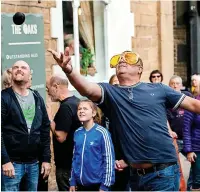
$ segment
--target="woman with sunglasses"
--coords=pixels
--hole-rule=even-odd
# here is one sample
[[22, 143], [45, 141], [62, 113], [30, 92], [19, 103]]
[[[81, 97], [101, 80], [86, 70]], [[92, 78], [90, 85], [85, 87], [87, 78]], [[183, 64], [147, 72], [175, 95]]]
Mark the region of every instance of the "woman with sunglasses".
[[138, 54], [134, 52], [130, 52], [126, 51], [120, 54], [113, 56], [110, 61], [110, 67], [116, 68], [116, 72], [119, 82], [119, 86], [113, 86], [107, 83], [100, 83], [88, 82], [86, 79], [73, 69], [70, 56], [67, 48], [64, 54], [60, 54], [52, 50], [49, 50], [52, 54], [54, 58], [64, 71], [72, 85], [78, 90], [81, 95], [86, 96], [92, 101], [100, 104], [103, 111], [108, 117], [118, 135], [118, 138], [125, 156], [129, 165], [135, 170], [137, 182], [135, 185], [138, 187], [138, 191], [178, 191], [180, 178], [179, 167], [177, 163], [176, 151], [172, 143], [172, 139], [168, 133], [166, 109], [181, 107], [196, 113], [200, 113], [200, 101], [196, 100], [178, 92], [163, 84], [159, 83], [149, 83], [139, 82], [143, 71], [143, 64], [142, 60]]
[[162, 73], [158, 70], [153, 70], [150, 74], [149, 79], [151, 83], [161, 83], [163, 81], [163, 77]]

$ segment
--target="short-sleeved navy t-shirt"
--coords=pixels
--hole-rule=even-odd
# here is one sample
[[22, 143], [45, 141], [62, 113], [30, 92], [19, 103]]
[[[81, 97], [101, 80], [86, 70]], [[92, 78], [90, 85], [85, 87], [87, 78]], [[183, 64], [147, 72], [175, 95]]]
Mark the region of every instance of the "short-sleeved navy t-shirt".
[[167, 108], [177, 108], [185, 97], [185, 95], [175, 91], [169, 87], [159, 83], [155, 84], [151, 83], [143, 83], [141, 82], [133, 86], [115, 86], [105, 83], [101, 83], [99, 84], [102, 89], [102, 97], [100, 106], [105, 115], [109, 118], [113, 126], [119, 136], [120, 143], [125, 156], [129, 163], [164, 163], [177, 161], [176, 153], [172, 139], [169, 134], [167, 126], [167, 116], [166, 112]]

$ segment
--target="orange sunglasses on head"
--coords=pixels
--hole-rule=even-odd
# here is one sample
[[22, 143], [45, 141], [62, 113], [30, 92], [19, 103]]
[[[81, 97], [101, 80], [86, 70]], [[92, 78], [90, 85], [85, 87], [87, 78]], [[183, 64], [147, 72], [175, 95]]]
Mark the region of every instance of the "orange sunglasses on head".
[[111, 68], [115, 68], [119, 63], [119, 62], [123, 56], [124, 61], [128, 64], [131, 65], [136, 65], [138, 63], [139, 59], [140, 58], [138, 54], [133, 52], [123, 52], [122, 54], [118, 54], [113, 56], [110, 60], [110, 66]]

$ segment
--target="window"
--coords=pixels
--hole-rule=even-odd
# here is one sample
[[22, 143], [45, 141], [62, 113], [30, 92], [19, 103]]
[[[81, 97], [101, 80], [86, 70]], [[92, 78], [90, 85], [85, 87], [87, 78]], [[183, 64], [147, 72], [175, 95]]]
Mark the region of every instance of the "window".
[[188, 10], [189, 4], [189, 2], [187, 1], [179, 1], [175, 2], [176, 4], [176, 18], [177, 26], [179, 26], [186, 25], [187, 21], [187, 18], [186, 18]]
[[[105, 75], [105, 56], [104, 33], [104, 13], [105, 3], [102, 1], [81, 1], [79, 9], [79, 41], [80, 63], [80, 71], [82, 75], [87, 75], [87, 78], [92, 79], [92, 76], [95, 76], [95, 81], [101, 81]], [[69, 47], [70, 54], [72, 55], [72, 61], [73, 63], [74, 47], [73, 22], [73, 9], [71, 1], [62, 1], [63, 17], [63, 27], [64, 43], [64, 47]]]

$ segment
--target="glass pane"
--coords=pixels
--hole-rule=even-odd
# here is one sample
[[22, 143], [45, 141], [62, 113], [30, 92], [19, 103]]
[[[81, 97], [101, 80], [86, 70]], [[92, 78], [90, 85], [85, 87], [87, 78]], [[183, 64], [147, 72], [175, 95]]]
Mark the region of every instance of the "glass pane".
[[[80, 6], [78, 11], [79, 17], [79, 44], [81, 73], [84, 75], [88, 74], [92, 76], [97, 74], [97, 72], [102, 74], [102, 68], [101, 66], [105, 63], [104, 42], [104, 3], [101, 1], [81, 1]], [[70, 51], [70, 55], [74, 55], [74, 48], [73, 25], [73, 13], [72, 2], [67, 1], [63, 1], [63, 20], [64, 48], [69, 46]]]
[[176, 4], [176, 17], [177, 25], [185, 25], [187, 21], [186, 15], [189, 8], [189, 2], [187, 1], [177, 1]]

